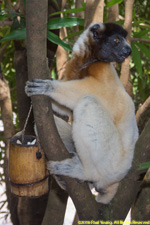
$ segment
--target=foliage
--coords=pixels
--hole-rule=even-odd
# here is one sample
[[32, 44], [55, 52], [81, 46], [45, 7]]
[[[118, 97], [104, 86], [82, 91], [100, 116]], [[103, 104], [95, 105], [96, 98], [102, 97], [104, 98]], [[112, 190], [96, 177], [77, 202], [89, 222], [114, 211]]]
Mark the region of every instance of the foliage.
[[[138, 103], [142, 103], [149, 97], [150, 89], [150, 85], [149, 87], [150, 81], [150, 72], [149, 68], [150, 50], [150, 24], [148, 20], [148, 16], [147, 18], [143, 18], [139, 17], [139, 15], [135, 14], [136, 19], [133, 23], [133, 39], [135, 38], [137, 39], [136, 43], [134, 40], [132, 43], [132, 61], [133, 63], [131, 71], [133, 80], [132, 81], [134, 89], [135, 99], [138, 106]], [[143, 42], [141, 41], [144, 40]]]
[[[64, 50], [67, 50], [72, 51], [72, 50], [71, 46], [57, 36], [48, 30], [53, 30], [62, 28], [63, 27], [71, 27], [84, 24], [84, 19], [73, 17], [67, 17], [65, 18], [57, 18], [51, 19], [48, 21], [47, 28], [47, 36], [48, 40], [58, 45], [60, 45], [66, 49]], [[26, 38], [26, 36], [25, 19], [23, 15], [14, 12], [10, 14], [10, 15], [6, 13], [7, 11], [7, 9], [2, 9], [0, 13], [1, 17], [2, 20], [6, 18], [7, 17], [11, 17], [13, 18], [13, 22], [9, 33], [3, 37], [0, 41], [0, 43], [4, 41], [15, 40], [21, 40]], [[82, 8], [80, 9], [76, 9], [68, 10], [64, 13], [70, 13], [70, 11], [73, 13], [83, 11], [84, 9]], [[62, 11], [58, 12], [56, 13], [59, 14], [62, 12]], [[19, 20], [18, 18], [19, 16]]]
[[139, 168], [139, 170], [148, 170], [146, 169], [150, 168], [150, 162], [144, 162], [146, 163], [142, 163]]
[[[133, 26], [132, 39], [134, 40], [136, 37], [137, 41], [136, 41], [132, 41], [132, 61], [131, 65], [132, 81], [135, 99], [137, 105], [144, 102], [149, 95], [150, 87], [149, 89], [150, 79], [149, 63], [150, 55], [150, 6], [150, 2], [147, 0], [143, 1], [139, 0], [134, 3], [133, 17], [133, 21], [132, 28]], [[82, 8], [75, 8], [75, 4], [74, 1], [68, 0], [67, 3], [67, 7], [62, 11], [56, 12], [50, 15], [51, 16], [58, 15], [62, 13], [64, 17], [62, 18], [53, 18], [48, 21], [47, 28], [47, 36], [48, 40], [56, 44], [60, 45], [68, 51], [72, 52], [72, 47], [69, 43], [73, 44], [74, 42], [74, 37], [79, 35], [83, 30], [84, 19], [78, 18], [74, 16], [78, 13], [85, 10], [85, 3], [82, 3]], [[0, 12], [0, 20], [3, 21], [7, 19], [12, 20], [12, 25], [3, 27], [0, 32], [0, 36], [1, 38], [0, 42], [2, 47], [7, 41], [11, 41], [8, 46], [5, 52], [1, 66], [4, 73], [10, 83], [12, 83], [11, 87], [14, 88], [14, 78], [15, 72], [13, 66], [13, 57], [14, 49], [13, 40], [23, 40], [26, 38], [25, 17], [22, 13], [17, 12], [9, 8], [7, 8], [4, 1], [2, 1]], [[105, 22], [107, 22], [107, 9], [113, 5], [117, 3], [119, 4], [120, 12], [122, 19], [117, 22], [123, 25], [124, 21], [123, 19], [124, 15], [124, 5], [123, 0], [110, 0], [112, 1], [105, 0], [105, 10], [104, 12]], [[65, 26], [68, 31], [68, 35], [63, 41], [51, 31], [57, 29], [64, 27]], [[73, 27], [78, 25], [79, 29], [74, 31]], [[17, 1], [13, 1], [14, 6]], [[145, 41], [141, 42], [141, 39], [145, 39]], [[66, 40], [70, 41], [67, 44]]]
[[82, 4], [82, 8], [76, 8], [66, 9], [63, 11], [59, 11], [51, 14], [50, 16], [52, 16], [60, 14], [65, 14], [63, 15], [68, 14], [74, 14], [80, 12], [85, 11], [85, 7], [86, 5], [83, 1]]
[[106, 1], [106, 3], [105, 7], [107, 8], [112, 6], [116, 4], [119, 4], [123, 2], [123, 0], [113, 0], [109, 1]]

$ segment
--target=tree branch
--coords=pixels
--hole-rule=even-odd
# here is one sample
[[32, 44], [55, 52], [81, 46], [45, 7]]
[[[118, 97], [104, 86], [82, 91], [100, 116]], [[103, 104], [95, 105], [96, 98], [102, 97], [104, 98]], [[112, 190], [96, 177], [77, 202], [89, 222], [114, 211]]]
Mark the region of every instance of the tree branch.
[[137, 41], [143, 42], [150, 43], [150, 40], [149, 39], [139, 38], [131, 38], [131, 42], [139, 42]]
[[[118, 4], [116, 4], [112, 5], [112, 6], [108, 8], [108, 22], [114, 22], [119, 20], [119, 8]], [[110, 2], [111, 0], [108, 1]]]
[[0, 27], [7, 26], [11, 26], [13, 22], [12, 21], [8, 21], [4, 20], [6, 21], [0, 21]]
[[0, 79], [0, 107], [2, 116], [1, 120], [2, 119], [4, 126], [4, 136], [5, 148], [4, 167], [4, 171], [6, 187], [6, 191], [8, 203], [8, 207], [10, 211], [11, 215], [12, 222], [17, 225], [19, 225], [19, 222], [17, 212], [17, 206], [18, 198], [11, 193], [10, 182], [8, 169], [9, 151], [9, 142], [10, 138], [14, 135], [14, 128], [12, 120], [12, 106], [11, 102], [10, 93], [9, 87], [5, 79], [3, 78], [4, 79]]
[[1, 63], [3, 56], [3, 55], [5, 51], [5, 50], [9, 44], [9, 42], [6, 43], [6, 44], [1, 47], [0, 52], [0, 63]]
[[[59, 80], [63, 79], [66, 63], [68, 59], [68, 53], [64, 48], [59, 45], [57, 48], [56, 55], [56, 65], [58, 77]], [[60, 39], [64, 40], [63, 39], [67, 36], [67, 31], [66, 27], [62, 27], [61, 29], [60, 27], [59, 34]], [[66, 0], [65, 1], [63, 0], [61, 8], [61, 11], [63, 11], [66, 3]], [[63, 14], [61, 14], [62, 19], [63, 18]]]
[[136, 114], [136, 120], [138, 124], [139, 122], [139, 121], [144, 112], [145, 112], [150, 105], [150, 98], [149, 96], [146, 100], [140, 107], [137, 111]]

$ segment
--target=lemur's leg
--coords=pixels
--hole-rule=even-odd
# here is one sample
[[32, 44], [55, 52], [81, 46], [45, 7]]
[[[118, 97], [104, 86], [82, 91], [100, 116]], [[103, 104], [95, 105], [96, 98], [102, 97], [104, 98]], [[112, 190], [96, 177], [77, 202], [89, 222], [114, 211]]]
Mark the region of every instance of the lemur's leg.
[[[120, 151], [121, 145], [118, 132], [110, 116], [105, 109], [97, 99], [93, 96], [88, 95], [82, 98], [78, 103], [74, 110], [73, 128], [72, 131], [73, 139], [77, 153], [72, 159], [67, 159], [60, 162], [52, 162], [48, 163], [48, 168], [53, 174], [60, 175], [64, 175], [83, 180], [92, 182], [96, 182], [101, 181], [101, 187], [103, 188], [108, 178], [112, 179], [112, 176], [116, 176], [116, 170], [120, 161], [121, 155]], [[117, 159], [115, 158], [117, 153]], [[115, 174], [113, 173], [115, 170]]]
[[[37, 95], [45, 95], [50, 97], [61, 105], [63, 105], [72, 110], [73, 110], [79, 99], [88, 92], [89, 87], [91, 84], [92, 83], [88, 82], [85, 81], [90, 78], [85, 78], [87, 79], [79, 80], [75, 80], [63, 82], [64, 81], [53, 80], [49, 80], [33, 79], [33, 82], [27, 81], [25, 91], [28, 96]], [[87, 82], [88, 84], [89, 86], [87, 87]]]
[[[65, 146], [69, 153], [70, 153], [74, 156], [70, 159], [67, 159], [59, 162], [57, 161], [49, 161], [47, 164], [48, 171], [49, 169], [51, 173], [57, 175], [63, 175], [72, 177], [83, 181], [87, 179], [86, 178], [84, 174], [84, 172], [81, 161], [79, 159], [75, 150], [74, 144], [72, 138], [72, 133], [71, 126], [67, 123], [61, 119], [55, 116], [54, 117], [54, 118], [58, 132]], [[64, 190], [64, 184], [62, 185], [57, 178], [58, 183], [60, 183]]]
[[73, 124], [72, 133], [73, 139], [77, 153], [83, 165], [85, 173], [87, 177], [87, 180], [95, 182], [101, 181], [101, 189], [105, 185], [108, 179], [112, 180], [112, 176], [115, 181], [118, 168], [118, 166], [121, 162], [122, 156], [121, 147], [121, 142], [118, 131], [110, 115], [102, 104], [97, 99], [97, 98], [91, 95], [87, 95], [82, 98], [78, 103], [74, 110], [73, 117]]
[[75, 154], [75, 148], [72, 138], [72, 129], [71, 125], [66, 122], [60, 118], [56, 116], [54, 116], [55, 123], [59, 134], [61, 139], [63, 142], [65, 146], [69, 153], [73, 154], [74, 156]]
[[58, 175], [62, 175], [67, 176], [78, 179], [82, 181], [85, 181], [86, 179], [86, 175], [85, 177], [84, 170], [82, 164], [77, 155], [72, 158], [60, 161], [50, 161], [47, 163], [47, 167], [51, 174]]
[[98, 193], [98, 195], [96, 197], [96, 201], [100, 203], [107, 204], [112, 200], [117, 191], [119, 184], [120, 183], [115, 183], [111, 185], [104, 189], [104, 193]]

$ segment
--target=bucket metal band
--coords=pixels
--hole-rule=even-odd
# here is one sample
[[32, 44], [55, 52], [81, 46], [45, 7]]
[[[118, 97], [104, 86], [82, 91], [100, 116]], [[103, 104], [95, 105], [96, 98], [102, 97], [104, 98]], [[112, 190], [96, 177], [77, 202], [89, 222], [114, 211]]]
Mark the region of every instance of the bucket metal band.
[[49, 176], [48, 174], [47, 176], [40, 180], [35, 182], [22, 184], [23, 183], [19, 184], [21, 183], [15, 183], [10, 180], [11, 185], [14, 186], [28, 186], [26, 187], [31, 186], [32, 186], [36, 184], [40, 183], [47, 179]]

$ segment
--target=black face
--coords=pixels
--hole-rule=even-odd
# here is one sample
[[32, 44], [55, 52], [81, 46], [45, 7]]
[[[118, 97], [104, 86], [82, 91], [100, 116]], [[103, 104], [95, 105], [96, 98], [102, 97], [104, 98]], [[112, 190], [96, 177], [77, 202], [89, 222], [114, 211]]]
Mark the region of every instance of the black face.
[[114, 34], [110, 36], [108, 36], [105, 40], [104, 38], [102, 46], [99, 52], [99, 56], [98, 56], [101, 61], [110, 62], [123, 62], [131, 53], [131, 48], [123, 36], [119, 34]]
[[109, 62], [123, 62], [131, 53], [131, 48], [125, 39], [127, 35], [127, 32], [120, 26], [116, 24], [108, 23], [106, 24], [104, 24], [104, 30], [101, 29], [103, 28], [100, 28], [99, 24], [95, 24], [92, 28], [91, 26], [91, 31], [93, 34], [93, 38], [95, 42], [94, 46], [93, 47], [93, 53], [95, 58], [100, 61]]

